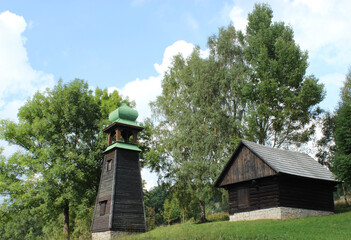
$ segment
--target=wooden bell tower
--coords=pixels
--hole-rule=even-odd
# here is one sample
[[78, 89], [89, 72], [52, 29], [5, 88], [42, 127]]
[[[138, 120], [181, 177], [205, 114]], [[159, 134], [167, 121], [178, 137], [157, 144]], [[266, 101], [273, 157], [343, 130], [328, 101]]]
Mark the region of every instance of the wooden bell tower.
[[146, 232], [146, 223], [143, 196], [141, 175], [140, 171], [139, 156], [140, 149], [136, 146], [138, 132], [144, 129], [135, 123], [138, 116], [137, 111], [124, 104], [109, 115], [109, 120], [113, 123], [102, 131], [108, 134], [108, 146], [104, 153], [104, 157], [101, 176], [92, 224], [92, 238], [98, 240], [110, 239], [133, 233]]

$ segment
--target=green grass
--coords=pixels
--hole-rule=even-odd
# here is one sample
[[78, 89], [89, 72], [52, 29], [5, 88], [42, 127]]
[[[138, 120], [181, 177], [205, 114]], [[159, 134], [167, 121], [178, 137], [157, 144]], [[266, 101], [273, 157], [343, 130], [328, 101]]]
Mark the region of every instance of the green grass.
[[255, 239], [264, 240], [272, 239], [276, 240], [281, 239], [316, 239], [320, 240], [325, 239], [339, 239], [344, 240], [351, 239], [351, 212], [347, 212], [321, 217], [309, 217], [296, 219], [280, 220], [261, 220], [253, 221], [231, 222], [225, 221], [200, 224], [191, 223], [179, 224], [169, 226], [159, 227], [147, 233], [125, 237], [124, 240], [152, 239], [175, 240], [191, 239], [194, 240], [205, 240], [214, 239], [219, 240], [240, 239], [251, 240]]

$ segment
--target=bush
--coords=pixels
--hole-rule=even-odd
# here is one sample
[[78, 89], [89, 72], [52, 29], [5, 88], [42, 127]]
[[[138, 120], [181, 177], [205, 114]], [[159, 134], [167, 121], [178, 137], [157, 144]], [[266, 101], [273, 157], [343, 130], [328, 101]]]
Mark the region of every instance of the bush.
[[155, 222], [156, 218], [155, 212], [154, 208], [150, 207], [148, 207], [144, 210], [146, 210], [146, 219], [147, 227], [147, 231], [149, 231], [155, 228], [156, 226]]
[[164, 219], [167, 221], [168, 225], [177, 221], [181, 218], [181, 214], [178, 203], [176, 199], [170, 199], [172, 200], [166, 199], [163, 206], [164, 210], [164, 211], [162, 214]]
[[351, 205], [350, 207], [351, 199], [351, 195], [347, 195], [347, 200], [349, 204], [349, 206], [346, 202], [344, 196], [343, 196], [340, 194], [338, 199], [334, 201], [335, 213], [338, 213], [347, 212], [351, 211]]
[[210, 214], [207, 216], [207, 220], [211, 222], [218, 221], [228, 221], [229, 219], [229, 214], [226, 212], [219, 212], [221, 213], [216, 213]]
[[351, 206], [347, 206], [346, 203], [338, 202], [339, 203], [335, 203], [335, 213], [337, 213], [350, 212], [351, 210]]

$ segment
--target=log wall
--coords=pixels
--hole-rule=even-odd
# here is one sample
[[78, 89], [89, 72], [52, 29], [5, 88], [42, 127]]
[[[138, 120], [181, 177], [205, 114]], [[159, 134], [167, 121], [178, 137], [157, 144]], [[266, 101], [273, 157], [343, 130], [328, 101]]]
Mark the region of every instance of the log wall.
[[328, 211], [334, 211], [334, 206], [333, 193], [335, 186], [335, 182], [331, 182], [327, 181], [310, 179], [308, 178], [297, 177], [286, 175], [280, 177], [279, 185], [280, 191], [280, 206], [289, 207], [308, 209]]
[[305, 209], [327, 211], [334, 212], [334, 206], [333, 193], [335, 190], [335, 182], [331, 182], [282, 174], [282, 175], [268, 177], [234, 184], [226, 186], [229, 194], [229, 215], [236, 213], [276, 207], [285, 207]]
[[229, 195], [229, 215], [236, 213], [249, 211], [266, 208], [275, 207], [279, 206], [279, 187], [278, 182], [276, 177], [267, 177], [265, 178], [243, 182], [231, 185], [227, 187]]

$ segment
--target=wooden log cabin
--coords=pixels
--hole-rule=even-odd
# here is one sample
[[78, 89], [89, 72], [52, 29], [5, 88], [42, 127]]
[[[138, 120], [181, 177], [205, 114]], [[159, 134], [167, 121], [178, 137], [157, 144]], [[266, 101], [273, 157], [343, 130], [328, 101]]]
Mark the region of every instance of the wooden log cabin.
[[137, 133], [144, 129], [135, 123], [138, 112], [124, 104], [122, 106], [111, 113], [109, 119], [113, 123], [103, 130], [108, 136], [108, 146], [104, 153], [104, 157], [100, 181], [94, 213], [92, 225], [92, 240], [104, 240], [112, 239], [132, 233], [146, 232], [146, 223], [143, 198], [141, 175], [140, 171], [139, 156], [140, 149], [137, 146]]
[[226, 165], [215, 183], [215, 187], [224, 188], [228, 191], [229, 199], [229, 213], [231, 221], [263, 219], [283, 219], [291, 217], [314, 216], [327, 215], [333, 213], [334, 209], [333, 193], [338, 183], [332, 173], [312, 158], [306, 154], [264, 146], [248, 141], [241, 141]]

